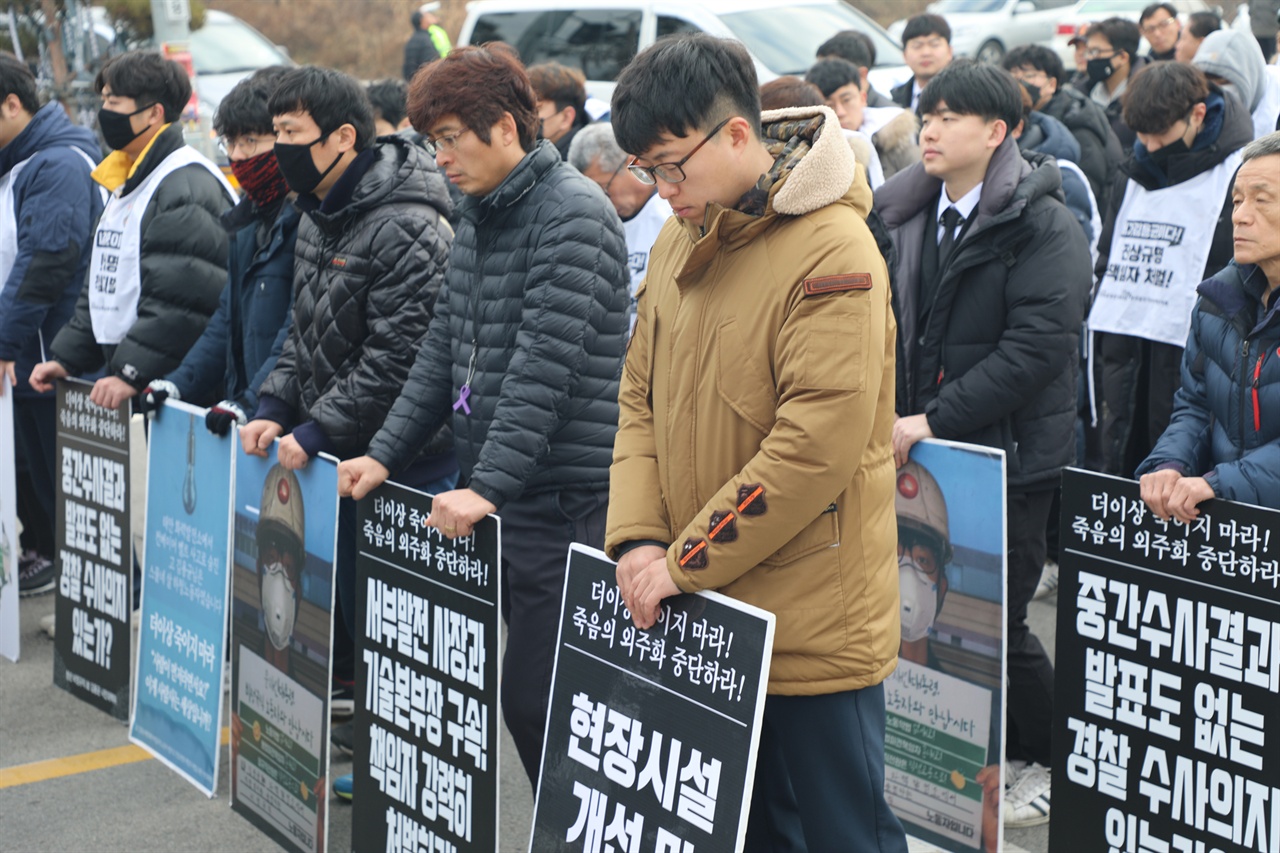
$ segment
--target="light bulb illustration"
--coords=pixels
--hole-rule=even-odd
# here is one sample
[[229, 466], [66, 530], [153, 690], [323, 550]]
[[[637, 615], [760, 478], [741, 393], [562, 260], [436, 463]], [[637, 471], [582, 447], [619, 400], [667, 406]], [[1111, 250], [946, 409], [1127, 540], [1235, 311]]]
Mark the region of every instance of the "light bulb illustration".
[[188, 515], [194, 514], [196, 506], [196, 491], [194, 465], [195, 459], [195, 416], [190, 414], [189, 431], [187, 442], [187, 466], [182, 491], [183, 506]]

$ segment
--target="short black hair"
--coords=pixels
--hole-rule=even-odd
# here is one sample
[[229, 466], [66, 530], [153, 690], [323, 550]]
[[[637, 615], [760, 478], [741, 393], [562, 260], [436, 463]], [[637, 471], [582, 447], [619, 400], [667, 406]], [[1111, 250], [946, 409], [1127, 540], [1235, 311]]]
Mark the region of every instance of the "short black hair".
[[860, 88], [861, 82], [860, 68], [847, 60], [840, 58], [832, 57], [819, 60], [810, 68], [805, 77], [806, 81], [817, 86], [825, 98], [830, 98], [835, 91], [851, 83]]
[[1018, 47], [1009, 51], [1001, 63], [1005, 69], [1011, 71], [1023, 68], [1033, 68], [1056, 80], [1060, 88], [1068, 81], [1063, 63], [1056, 52], [1042, 45], [1032, 44]]
[[159, 103], [164, 109], [166, 122], [173, 122], [180, 117], [192, 94], [191, 82], [185, 69], [173, 61], [164, 59], [154, 51], [134, 50], [109, 59], [98, 72], [94, 80], [94, 92], [100, 95], [109, 86], [113, 95], [131, 98], [142, 108]]
[[921, 93], [919, 100], [919, 114], [935, 113], [940, 102], [950, 111], [962, 115], [977, 115], [985, 121], [1003, 120], [1010, 134], [1022, 118], [1022, 96], [1018, 84], [1008, 72], [995, 66], [968, 59], [952, 61], [932, 78]]
[[1137, 24], [1127, 19], [1118, 17], [1111, 17], [1089, 27], [1085, 34], [1086, 39], [1095, 35], [1099, 35], [1106, 39], [1113, 49], [1117, 51], [1124, 51], [1131, 60], [1136, 56], [1141, 38], [1141, 33]]
[[410, 16], [410, 22], [413, 28], [416, 30], [421, 28], [421, 22], [424, 16], [420, 9], [415, 9]]
[[612, 97], [611, 119], [619, 146], [628, 153], [637, 155], [651, 148], [663, 134], [670, 134], [682, 138], [697, 130], [708, 130], [722, 119], [739, 116], [747, 120], [756, 134], [760, 133], [760, 99], [754, 60], [741, 42], [700, 33], [666, 36], [638, 54], [622, 71]]
[[407, 115], [407, 85], [404, 81], [396, 79], [374, 81], [366, 86], [366, 92], [373, 108], [375, 119], [380, 118], [397, 128]]
[[30, 114], [35, 114], [40, 108], [35, 79], [28, 66], [9, 53], [0, 53], [0, 100], [5, 100], [10, 95], [16, 95], [23, 109]]
[[1176, 62], [1155, 62], [1141, 69], [1130, 81], [1122, 98], [1122, 120], [1134, 133], [1161, 134], [1186, 117], [1196, 104], [1206, 101], [1210, 93], [1210, 85], [1203, 71], [1190, 63]]
[[344, 124], [351, 124], [356, 133], [355, 150], [362, 151], [369, 147], [375, 138], [373, 108], [363, 88], [354, 78], [340, 71], [308, 65], [293, 69], [283, 76], [270, 99], [269, 108], [273, 117], [296, 112], [307, 112], [319, 127], [323, 137], [332, 133]]
[[231, 138], [254, 134], [274, 136], [272, 114], [268, 107], [271, 96], [283, 76], [289, 72], [289, 68], [277, 65], [263, 68], [237, 83], [218, 105], [213, 121], [214, 131], [220, 136]]
[[1170, 16], [1176, 19], [1178, 15], [1177, 9], [1170, 2], [1158, 2], [1150, 4], [1144, 8], [1140, 14], [1139, 21], [1139, 26], [1151, 17], [1158, 11], [1163, 10], [1169, 13]]
[[1203, 39], [1213, 32], [1221, 30], [1222, 26], [1222, 19], [1217, 13], [1209, 11], [1199, 11], [1191, 14], [1188, 19], [1187, 28], [1193, 36], [1199, 39]]
[[904, 46], [913, 39], [924, 36], [936, 35], [940, 36], [950, 44], [952, 32], [949, 25], [944, 17], [934, 14], [921, 14], [912, 17], [908, 20], [902, 33], [901, 40]]
[[817, 59], [834, 58], [843, 59], [859, 67], [873, 67], [875, 62], [875, 54], [869, 38], [855, 30], [846, 30], [837, 33], [819, 46], [816, 53]]

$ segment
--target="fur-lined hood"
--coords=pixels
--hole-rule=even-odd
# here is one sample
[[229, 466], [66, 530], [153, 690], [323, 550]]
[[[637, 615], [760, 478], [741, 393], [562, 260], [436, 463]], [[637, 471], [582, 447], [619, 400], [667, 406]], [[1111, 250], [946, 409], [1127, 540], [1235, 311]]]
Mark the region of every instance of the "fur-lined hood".
[[[789, 171], [771, 196], [772, 208], [778, 213], [786, 215], [803, 215], [838, 201], [848, 193], [855, 181], [857, 165], [834, 112], [826, 106], [791, 108], [765, 112], [762, 116], [764, 138], [776, 157], [775, 147], [791, 144], [781, 136], [801, 140], [801, 145], [807, 144], [808, 150], [795, 157]], [[870, 197], [868, 188], [867, 209], [860, 211], [864, 217], [869, 210]], [[821, 117], [822, 123], [812, 127], [812, 119]], [[785, 132], [793, 129], [800, 131], [795, 137]], [[866, 183], [865, 163], [862, 184]]]

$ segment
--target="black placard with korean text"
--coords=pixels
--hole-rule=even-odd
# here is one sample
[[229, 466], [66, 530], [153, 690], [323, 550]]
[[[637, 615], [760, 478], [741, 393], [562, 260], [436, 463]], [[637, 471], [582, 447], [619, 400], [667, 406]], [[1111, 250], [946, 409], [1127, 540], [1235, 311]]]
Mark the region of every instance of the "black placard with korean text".
[[665, 853], [709, 853], [739, 850], [744, 839], [773, 640], [774, 615], [712, 592], [666, 599], [659, 622], [646, 632], [635, 628], [617, 590], [614, 564], [599, 552], [575, 544], [569, 555], [555, 668], [530, 847], [531, 851], [597, 851], [608, 849]]
[[54, 684], [121, 720], [128, 720], [130, 701], [132, 586], [132, 545], [129, 486], [129, 405], [111, 411], [89, 401], [92, 383], [69, 379], [57, 382], [57, 463], [56, 556], [58, 583], [55, 610], [58, 629], [54, 643]]
[[1142, 502], [1137, 482], [1070, 469], [1063, 482], [1052, 775], [1055, 813], [1070, 819], [1051, 822], [1050, 853], [1086, 850], [1159, 851], [1280, 851], [1280, 586], [1280, 512], [1217, 500], [1201, 503], [1199, 517], [1189, 525], [1157, 518]]
[[357, 504], [357, 614], [357, 691], [354, 722], [353, 849], [368, 850], [492, 851], [498, 849], [499, 719], [500, 521], [494, 515], [481, 520], [470, 535], [451, 540], [424, 524], [433, 503], [430, 495], [388, 482]]

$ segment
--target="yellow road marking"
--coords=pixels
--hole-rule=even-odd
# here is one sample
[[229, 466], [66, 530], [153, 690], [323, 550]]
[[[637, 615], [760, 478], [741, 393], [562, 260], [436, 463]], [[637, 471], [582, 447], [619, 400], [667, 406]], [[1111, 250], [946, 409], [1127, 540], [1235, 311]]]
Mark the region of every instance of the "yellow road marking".
[[[0, 769], [0, 789], [19, 786], [147, 760], [154, 757], [138, 745], [130, 745], [35, 762]], [[224, 727], [221, 732], [221, 744], [226, 745], [229, 741], [229, 729]]]

